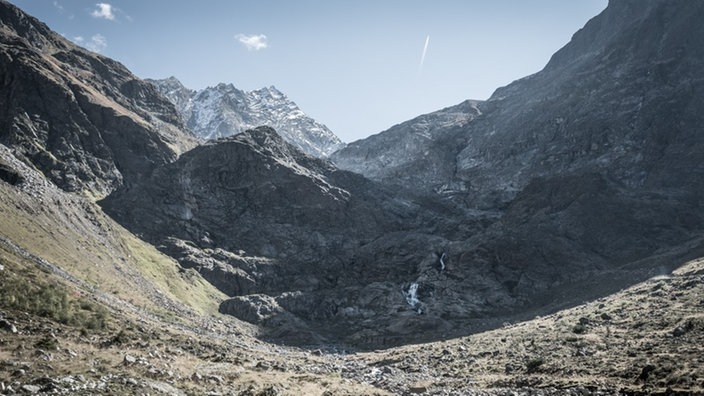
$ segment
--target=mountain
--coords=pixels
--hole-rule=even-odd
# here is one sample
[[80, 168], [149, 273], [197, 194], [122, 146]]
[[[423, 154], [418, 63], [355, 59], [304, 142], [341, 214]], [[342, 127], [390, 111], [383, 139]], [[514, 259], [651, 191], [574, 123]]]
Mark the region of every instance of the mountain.
[[[358, 170], [376, 173], [374, 181], [303, 152], [266, 126], [195, 146], [173, 104], [115, 62], [75, 47], [6, 1], [0, 0], [2, 69], [0, 157], [0, 394], [224, 394], [257, 395], [334, 394], [459, 394], [478, 395], [701, 394], [704, 262], [700, 123], [702, 5], [684, 1], [614, 1], [557, 53], [542, 72], [498, 90], [489, 101], [465, 103], [409, 121], [375, 137], [378, 151], [359, 141], [350, 152], [371, 162]], [[395, 145], [410, 157], [384, 151], [384, 145]]]
[[[404, 147], [413, 146], [411, 133], [398, 133], [398, 128], [410, 129], [414, 120], [367, 139], [352, 143], [331, 157], [342, 168], [361, 171], [369, 177], [413, 189], [434, 192], [470, 209], [492, 211], [501, 215], [492, 249], [515, 256], [516, 269], [527, 263], [553, 261], [550, 267], [562, 266], [565, 260], [553, 260], [566, 252], [574, 263], [574, 253], [586, 248], [595, 253], [588, 261], [622, 265], [699, 236], [702, 211], [704, 137], [701, 133], [702, 113], [697, 109], [704, 99], [702, 29], [695, 21], [704, 14], [703, 4], [680, 1], [612, 1], [604, 12], [587, 23], [564, 48], [556, 53], [543, 70], [497, 90], [488, 101], [477, 103], [478, 115], [463, 126], [452, 125], [435, 132], [436, 139], [425, 143], [424, 151], [447, 154], [435, 157], [432, 168], [420, 156], [403, 156]], [[366, 164], [386, 164], [382, 166], [358, 166], [363, 157]], [[424, 169], [431, 169], [435, 176], [431, 178]]]
[[454, 171], [453, 161], [457, 154], [457, 147], [461, 147], [461, 140], [457, 140], [454, 131], [460, 130], [482, 113], [478, 107], [482, 102], [469, 100], [460, 104], [432, 113], [420, 116], [395, 126], [384, 132], [349, 144], [329, 157], [340, 168], [363, 174], [372, 179], [386, 183], [407, 185], [425, 191], [446, 191], [464, 187], [450, 178]]
[[[389, 333], [384, 328], [418, 315], [402, 295], [421, 270], [435, 272], [445, 235], [465, 236], [482, 226], [439, 201], [387, 188], [353, 173], [339, 170], [326, 161], [309, 156], [287, 143], [272, 128], [260, 127], [234, 136], [206, 143], [181, 156], [178, 160], [155, 171], [151, 177], [133, 188], [115, 193], [100, 203], [106, 213], [180, 262], [185, 268], [194, 268], [231, 298], [220, 309], [243, 320], [264, 326], [269, 337], [290, 343], [307, 344], [323, 339], [333, 342], [380, 343], [365, 336]], [[433, 315], [421, 322], [426, 326], [438, 318]], [[418, 325], [408, 324], [408, 332]], [[371, 319], [361, 324], [360, 318]]]
[[[410, 189], [432, 193], [471, 211], [487, 215], [488, 228], [447, 252], [453, 264], [466, 268], [485, 266], [506, 289], [506, 295], [536, 301], [536, 293], [553, 291], [555, 297], [542, 300], [555, 302], [562, 287], [573, 282], [572, 293], [615, 287], [618, 283], [644, 278], [636, 272], [654, 270], [652, 258], [682, 254], [696, 256], [701, 250], [704, 179], [704, 137], [701, 133], [702, 114], [698, 109], [704, 98], [702, 27], [696, 21], [704, 15], [704, 7], [700, 2], [658, 1], [612, 1], [602, 13], [588, 22], [563, 49], [557, 52], [542, 71], [497, 90], [487, 102], [477, 102], [466, 122], [437, 125], [430, 138], [420, 143], [416, 131], [428, 117], [440, 119], [462, 107], [451, 108], [410, 121], [362, 141], [354, 142], [330, 157], [341, 168], [359, 171], [371, 178]], [[588, 282], [612, 271], [626, 271], [599, 285]], [[405, 154], [410, 151], [431, 156]]]
[[306, 115], [297, 105], [281, 92], [272, 86], [249, 92], [237, 89], [231, 84], [220, 84], [197, 91], [186, 88], [174, 77], [160, 80], [147, 80], [154, 84], [164, 96], [174, 103], [187, 126], [199, 137], [205, 139], [213, 139], [234, 135], [259, 126], [269, 126], [275, 129], [289, 142], [309, 154], [319, 157], [325, 157], [344, 146], [344, 143], [325, 126]]
[[[644, 2], [611, 1], [604, 12], [587, 23], [566, 46], [557, 52], [543, 70], [497, 90], [490, 99], [477, 105], [480, 116], [463, 126], [450, 125], [435, 133], [439, 137], [425, 144], [437, 152], [447, 152], [433, 168], [444, 170], [430, 181], [423, 169], [425, 160], [415, 156], [404, 156], [403, 151], [415, 137], [408, 132], [400, 142], [388, 137], [398, 135], [398, 128], [412, 128], [414, 121], [402, 124], [378, 135], [350, 144], [332, 157], [341, 168], [359, 171], [375, 179], [401, 183], [412, 188], [443, 192], [465, 201], [469, 207], [490, 208], [504, 206], [536, 178], [595, 172], [628, 189], [649, 190], [660, 189], [685, 190], [695, 193], [702, 180], [702, 138], [698, 126], [702, 120], [697, 105], [702, 99], [702, 63], [701, 28], [693, 22], [702, 12], [702, 6], [681, 1], [650, 1]], [[386, 167], [361, 165], [363, 157], [365, 163], [382, 163], [384, 158], [397, 158]], [[442, 188], [449, 183], [460, 187], [449, 189]]]
[[86, 191], [99, 196], [104, 196], [126, 183], [138, 180], [157, 166], [173, 160], [182, 152], [194, 146], [196, 141], [186, 133], [174, 106], [162, 97], [153, 86], [137, 78], [118, 62], [78, 47], [52, 31], [40, 21], [3, 2], [0, 8], [0, 77], [2, 81], [2, 92], [0, 96], [0, 143], [13, 147], [22, 159], [39, 169], [56, 184], [68, 191]]

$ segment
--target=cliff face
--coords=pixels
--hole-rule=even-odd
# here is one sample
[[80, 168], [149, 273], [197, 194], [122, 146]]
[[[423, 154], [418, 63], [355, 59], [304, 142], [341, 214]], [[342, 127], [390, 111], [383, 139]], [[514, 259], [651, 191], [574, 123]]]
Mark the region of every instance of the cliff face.
[[195, 140], [186, 133], [172, 104], [159, 95], [153, 86], [138, 79], [120, 64], [110, 59], [77, 47], [47, 28], [44, 24], [5, 2], [0, 2], [0, 80], [2, 87], [0, 98], [0, 142], [14, 148], [17, 155], [40, 170], [59, 186], [68, 191], [88, 191], [99, 196], [106, 195], [123, 184], [135, 181], [150, 173], [154, 166], [172, 161], [183, 151], [194, 146]]

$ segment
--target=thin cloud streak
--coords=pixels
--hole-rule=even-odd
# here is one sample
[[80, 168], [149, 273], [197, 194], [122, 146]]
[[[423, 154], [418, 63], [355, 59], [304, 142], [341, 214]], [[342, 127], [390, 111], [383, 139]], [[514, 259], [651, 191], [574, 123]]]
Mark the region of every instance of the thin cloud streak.
[[429, 44], [430, 39], [430, 35], [427, 35], [423, 49], [421, 58], [419, 68], [418, 74], [420, 75], [422, 72], [423, 67], [425, 60]]

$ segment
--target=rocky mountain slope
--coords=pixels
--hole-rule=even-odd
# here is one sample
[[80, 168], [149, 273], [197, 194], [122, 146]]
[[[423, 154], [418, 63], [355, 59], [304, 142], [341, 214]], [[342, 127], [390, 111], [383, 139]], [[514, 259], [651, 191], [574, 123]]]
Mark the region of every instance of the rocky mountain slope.
[[[5, 1], [0, 1], [3, 64], [0, 147], [0, 392], [91, 394], [438, 394], [693, 394], [702, 393], [702, 219], [701, 137], [697, 130], [701, 97], [699, 22], [703, 7], [695, 1], [614, 1], [555, 56], [543, 72], [501, 89], [487, 102], [469, 102], [412, 120], [374, 138], [380, 147], [360, 171], [377, 171], [374, 181], [302, 152], [266, 126], [181, 151], [194, 144], [179, 122], [175, 106], [113, 61], [79, 49]], [[399, 154], [383, 157], [385, 144], [397, 145], [414, 158], [404, 162]], [[364, 159], [364, 141], [349, 151]], [[642, 95], [642, 105], [633, 105], [634, 91]], [[569, 152], [552, 160], [541, 156]], [[548, 140], [546, 126], [557, 126]]]
[[[367, 162], [359, 167], [387, 185], [371, 183], [306, 157], [264, 129], [206, 146], [163, 168], [137, 188], [113, 195], [102, 204], [120, 222], [187, 264], [197, 268], [233, 299], [220, 308], [245, 320], [264, 325], [270, 336], [290, 342], [322, 339], [371, 347], [462, 335], [495, 325], [508, 318], [526, 317], [603, 295], [663, 271], [663, 262], [678, 262], [702, 254], [702, 138], [697, 132], [698, 114], [692, 106], [702, 99], [696, 65], [700, 48], [682, 33], [702, 6], [654, 1], [641, 8], [639, 3], [615, 2], [583, 28], [566, 47], [555, 55], [544, 71], [501, 89], [487, 102], [468, 102], [403, 124], [335, 154], [338, 164], [347, 152]], [[686, 68], [670, 76], [671, 85], [655, 79], [641, 50], [658, 66], [663, 57]], [[640, 40], [639, 31], [664, 37], [654, 50]], [[280, 330], [293, 326], [312, 330], [299, 340]], [[630, 106], [633, 92], [639, 92], [647, 106]], [[669, 48], [678, 45], [685, 58], [669, 58]], [[401, 185], [422, 193], [413, 195], [403, 188], [389, 189], [388, 185]], [[666, 136], [675, 132], [688, 146]], [[555, 152], [572, 153], [564, 157], [547, 155]]]
[[0, 143], [11, 146], [23, 160], [39, 169], [55, 183], [68, 191], [89, 191], [99, 196], [104, 196], [123, 184], [138, 180], [158, 165], [174, 160], [179, 154], [195, 145], [195, 140], [185, 133], [179, 117], [172, 104], [159, 95], [155, 88], [132, 75], [124, 66], [110, 59], [77, 47], [36, 20], [3, 1], [0, 5], [0, 78], [3, 86], [0, 95]]
[[284, 94], [272, 86], [253, 91], [243, 91], [236, 88], [231, 84], [220, 84], [197, 91], [186, 88], [174, 77], [160, 80], [147, 80], [155, 85], [164, 96], [174, 103], [187, 126], [199, 137], [205, 139], [213, 139], [234, 135], [259, 126], [268, 126], [274, 128], [287, 141], [308, 154], [319, 157], [325, 157], [344, 146], [341, 140], [324, 125], [307, 116], [299, 107]]
[[[439, 164], [432, 168], [445, 170], [428, 181], [425, 160], [416, 155], [406, 156], [407, 147], [415, 145], [415, 121], [410, 121], [373, 137], [353, 143], [331, 157], [342, 168], [358, 171], [374, 179], [400, 183], [413, 188], [442, 191], [465, 201], [469, 207], [492, 208], [505, 205], [536, 178], [563, 177], [568, 174], [600, 173], [614, 183], [630, 190], [666, 189], [695, 191], [702, 181], [702, 137], [699, 131], [701, 113], [697, 110], [702, 100], [702, 29], [695, 21], [702, 13], [702, 6], [681, 1], [641, 1], [611, 1], [604, 12], [587, 23], [566, 46], [557, 52], [543, 70], [497, 90], [488, 101], [478, 103], [474, 120], [463, 125], [451, 124], [434, 133], [436, 137], [422, 146], [446, 154], [438, 159]], [[449, 182], [459, 187], [447, 190], [442, 187]], [[425, 117], [441, 117], [445, 110]], [[404, 135], [404, 140], [393, 140], [396, 135]]]
[[[135, 232], [181, 262], [183, 267], [194, 267], [221, 290], [233, 298], [222, 305], [220, 309], [248, 322], [264, 325], [270, 336], [292, 343], [339, 342], [346, 339], [355, 343], [376, 342], [379, 334], [393, 335], [394, 331], [380, 330], [397, 322], [413, 320], [419, 308], [409, 304], [403, 294], [421, 271], [439, 272], [439, 259], [447, 236], [463, 237], [483, 226], [440, 202], [388, 189], [351, 172], [339, 171], [328, 162], [308, 156], [287, 143], [270, 128], [261, 127], [235, 136], [208, 143], [185, 154], [176, 161], [156, 171], [150, 179], [131, 189], [113, 194], [101, 203], [105, 211]], [[439, 316], [419, 321], [427, 326], [440, 325]], [[407, 337], [418, 324], [409, 324]]]
[[464, 183], [457, 183], [453, 177], [455, 168], [454, 159], [457, 154], [457, 147], [461, 147], [462, 140], [456, 137], [456, 133], [481, 114], [479, 106], [482, 102], [469, 100], [460, 104], [432, 113], [420, 116], [414, 119], [395, 126], [386, 131], [352, 143], [331, 155], [330, 159], [341, 168], [362, 174], [371, 179], [390, 184], [401, 184], [425, 191], [451, 192], [458, 188], [463, 189]]

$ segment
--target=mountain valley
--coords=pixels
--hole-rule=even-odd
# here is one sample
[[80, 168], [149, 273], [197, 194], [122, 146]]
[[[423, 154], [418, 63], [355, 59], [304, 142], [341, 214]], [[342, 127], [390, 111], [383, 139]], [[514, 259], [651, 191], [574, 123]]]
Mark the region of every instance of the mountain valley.
[[174, 79], [141, 80], [116, 61], [78, 47], [5, 0], [0, 4], [0, 394], [339, 395], [377, 394], [478, 395], [592, 395], [701, 394], [704, 390], [704, 196], [704, 118], [704, 27], [704, 4], [674, 0], [613, 0], [550, 59], [544, 70], [500, 88], [486, 101], [470, 100], [402, 123], [369, 138], [345, 144], [274, 87], [246, 93], [227, 83], [193, 92]]

